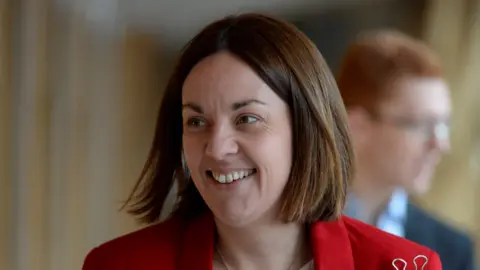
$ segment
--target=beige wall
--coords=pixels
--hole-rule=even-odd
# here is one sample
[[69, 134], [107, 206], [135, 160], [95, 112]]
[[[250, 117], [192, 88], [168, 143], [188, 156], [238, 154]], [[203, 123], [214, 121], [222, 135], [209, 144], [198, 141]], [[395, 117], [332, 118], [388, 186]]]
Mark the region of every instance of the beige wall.
[[[165, 72], [158, 68], [158, 43], [150, 37], [117, 29], [113, 32], [100, 32], [86, 23], [84, 13], [61, 14], [46, 0], [30, 0], [6, 9], [8, 0], [1, 0], [0, 35], [2, 41], [0, 51], [0, 216], [0, 269], [25, 270], [48, 270], [79, 269], [87, 252], [96, 245], [138, 227], [130, 217], [118, 211], [129, 190], [139, 173], [152, 139], [155, 119], [161, 95], [161, 86]], [[13, 27], [5, 14], [20, 14], [15, 18], [15, 25], [22, 27], [15, 38], [10, 35]], [[7, 45], [14, 42], [18, 46], [15, 52]], [[11, 64], [8, 57], [12, 54], [17, 55]], [[10, 79], [15, 77], [14, 84], [10, 88]]]
[[[0, 269], [11, 269], [10, 260], [11, 255], [9, 248], [11, 224], [11, 201], [12, 153], [11, 143], [13, 136], [11, 128], [13, 123], [12, 105], [13, 92], [11, 86], [11, 72], [10, 68], [11, 60], [11, 45], [7, 42], [0, 42]], [[12, 25], [10, 13], [12, 9], [10, 1], [6, 0], [0, 0], [0, 40], [9, 40], [12, 33], [11, 29]]]
[[480, 14], [480, 0], [465, 1], [433, 0], [430, 5], [426, 19], [425, 38], [440, 55], [445, 65], [447, 78], [451, 87], [454, 106], [452, 137], [452, 151], [440, 165], [437, 174], [434, 188], [430, 194], [422, 199], [425, 205], [452, 223], [473, 233], [478, 237], [480, 232], [480, 212], [474, 207], [480, 204], [480, 150], [480, 137], [478, 115], [480, 115], [480, 90], [478, 82], [478, 74], [480, 74], [480, 23], [478, 15]]
[[[47, 11], [49, 7], [44, 1], [29, 0], [21, 4], [17, 2], [11, 1], [15, 8], [21, 8], [24, 13], [29, 15], [20, 18], [14, 17], [13, 32], [15, 36], [13, 41], [14, 47], [12, 68], [13, 76], [13, 93], [12, 112], [14, 121], [10, 128], [14, 135], [10, 144], [13, 148], [12, 173], [13, 216], [13, 245], [12, 251], [13, 269], [33, 269], [40, 265], [46, 264], [48, 255], [47, 250], [48, 240], [46, 236], [48, 215], [42, 211], [47, 205], [48, 192], [47, 188], [48, 166], [47, 160], [48, 152], [48, 112], [46, 74], [46, 38]], [[15, 14], [16, 10], [11, 13]]]

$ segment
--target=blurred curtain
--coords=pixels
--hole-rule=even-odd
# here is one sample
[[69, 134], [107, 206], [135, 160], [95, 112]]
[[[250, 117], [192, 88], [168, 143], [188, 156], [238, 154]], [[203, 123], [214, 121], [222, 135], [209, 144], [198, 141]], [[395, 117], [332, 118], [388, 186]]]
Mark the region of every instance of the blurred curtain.
[[11, 227], [11, 205], [10, 201], [12, 166], [11, 160], [12, 154], [11, 144], [12, 138], [11, 126], [13, 121], [12, 108], [12, 97], [13, 93], [11, 87], [11, 54], [12, 48], [11, 43], [12, 27], [11, 14], [12, 8], [11, 1], [7, 0], [0, 0], [0, 269], [12, 269], [10, 262], [9, 239], [9, 234]]
[[[125, 30], [121, 24], [99, 22], [89, 11], [100, 11], [95, 7], [86, 6], [91, 1], [71, 1], [74, 6], [58, 5], [68, 1], [38, 0], [0, 0], [0, 210], [0, 269], [25, 270], [52, 270], [79, 269], [87, 252], [97, 244], [139, 227], [131, 218], [117, 211], [139, 173], [151, 142], [157, 109], [161, 97], [160, 84], [162, 77], [157, 66], [158, 62], [157, 41], [152, 37]], [[97, 18], [106, 18], [104, 13]]]
[[478, 237], [480, 232], [480, 212], [477, 208], [480, 203], [480, 122], [477, 118], [480, 114], [480, 83], [479, 79], [480, 69], [480, 0], [463, 0], [459, 1], [441, 0], [430, 0], [427, 12], [425, 32], [425, 39], [440, 55], [444, 63], [447, 77], [451, 87], [454, 107], [452, 134], [452, 151], [439, 166], [434, 189], [423, 201], [428, 207], [446, 218], [463, 225]]

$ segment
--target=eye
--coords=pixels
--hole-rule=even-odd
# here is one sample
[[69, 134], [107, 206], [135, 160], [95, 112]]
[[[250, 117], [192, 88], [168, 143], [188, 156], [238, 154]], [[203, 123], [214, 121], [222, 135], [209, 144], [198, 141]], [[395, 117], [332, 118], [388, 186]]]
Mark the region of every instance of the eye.
[[202, 127], [206, 125], [206, 123], [204, 119], [193, 117], [195, 118], [189, 118], [186, 123], [187, 126], [190, 127], [196, 128], [198, 127]]
[[242, 115], [244, 116], [240, 116], [237, 121], [237, 124], [250, 124], [255, 123], [259, 121], [259, 118], [251, 115]]

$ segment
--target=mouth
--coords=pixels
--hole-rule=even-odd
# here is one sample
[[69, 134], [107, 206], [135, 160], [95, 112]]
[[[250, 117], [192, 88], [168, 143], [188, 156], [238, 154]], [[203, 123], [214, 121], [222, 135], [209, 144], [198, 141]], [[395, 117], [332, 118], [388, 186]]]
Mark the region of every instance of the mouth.
[[250, 176], [258, 172], [257, 171], [256, 169], [243, 169], [241, 170], [237, 170], [226, 173], [217, 173], [210, 170], [207, 170], [206, 174], [218, 183], [223, 184], [229, 184], [239, 180], [241, 180]]

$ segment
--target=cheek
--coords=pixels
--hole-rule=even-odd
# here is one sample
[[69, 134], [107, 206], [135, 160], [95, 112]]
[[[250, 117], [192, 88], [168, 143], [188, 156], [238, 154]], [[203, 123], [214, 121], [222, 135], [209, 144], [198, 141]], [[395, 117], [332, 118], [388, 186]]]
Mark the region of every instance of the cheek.
[[389, 134], [385, 134], [382, 136], [370, 137], [368, 145], [364, 148], [366, 154], [362, 157], [368, 161], [366, 161], [374, 170], [378, 165], [378, 169], [383, 170], [395, 170], [400, 169], [406, 165], [405, 160], [408, 156], [408, 145], [406, 145], [404, 141], [397, 136], [386, 136]]
[[417, 143], [405, 141], [392, 146], [389, 157], [389, 166], [392, 171], [397, 173], [399, 176], [403, 175], [408, 179], [412, 178], [412, 174], [416, 174], [421, 167], [423, 166], [424, 162], [424, 149], [422, 145]]
[[415, 134], [407, 133], [409, 132], [399, 130], [394, 132], [387, 132], [381, 136], [377, 137], [372, 140], [372, 145], [377, 148], [380, 155], [387, 155], [393, 158], [397, 159], [408, 158], [413, 156], [420, 151], [422, 151], [423, 145], [417, 142], [420, 141], [415, 136]]
[[[395, 146], [394, 147], [393, 149], [397, 152], [400, 157], [404, 158], [404, 162], [410, 160], [413, 162], [417, 162], [417, 160], [416, 159], [423, 155], [423, 154], [425, 150], [425, 146], [424, 142], [420, 139], [413, 136], [408, 136], [406, 135], [398, 140], [396, 144], [392, 144]], [[407, 135], [412, 135], [413, 134], [409, 134]]]
[[292, 161], [292, 156], [291, 145], [286, 143], [282, 141], [277, 142], [279, 143], [270, 142], [263, 144], [254, 151], [258, 151], [258, 155], [261, 155], [265, 161], [266, 165], [268, 165], [270, 170], [275, 172], [279, 172], [290, 169]]
[[263, 140], [258, 142], [254, 147], [250, 146], [250, 157], [257, 159], [253, 161], [267, 174], [267, 176], [270, 180], [280, 184], [286, 182], [289, 176], [292, 164], [292, 143], [290, 134], [281, 133], [276, 135], [271, 134]]

